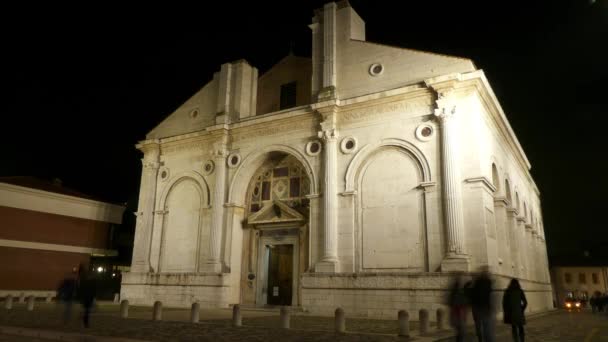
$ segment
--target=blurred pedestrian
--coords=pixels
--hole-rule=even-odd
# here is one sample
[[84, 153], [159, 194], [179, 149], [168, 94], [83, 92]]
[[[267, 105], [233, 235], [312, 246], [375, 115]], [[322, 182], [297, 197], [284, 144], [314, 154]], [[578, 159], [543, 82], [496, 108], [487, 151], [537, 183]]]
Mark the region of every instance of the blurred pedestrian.
[[90, 323], [90, 315], [93, 305], [95, 301], [96, 291], [96, 286], [95, 281], [90, 272], [89, 272], [83, 267], [81, 267], [79, 278], [78, 286], [79, 298], [83, 307], [83, 323], [85, 328], [88, 328]]
[[58, 288], [57, 293], [57, 297], [63, 304], [64, 308], [63, 319], [63, 323], [66, 324], [71, 320], [72, 312], [72, 305], [76, 295], [77, 285], [77, 270], [73, 269], [61, 282]]
[[450, 287], [450, 292], [448, 300], [448, 304], [450, 308], [450, 324], [455, 329], [457, 334], [456, 339], [457, 342], [464, 342], [466, 337], [466, 317], [469, 305], [469, 301], [462, 283], [461, 277], [457, 277]]
[[517, 279], [513, 278], [511, 281], [503, 296], [502, 304], [503, 308], [503, 319], [505, 324], [510, 324], [512, 328], [512, 334], [514, 342], [524, 342], [525, 334], [524, 330], [525, 318], [524, 312], [528, 304], [524, 293]]
[[487, 268], [483, 268], [479, 274], [474, 280], [471, 290], [471, 304], [477, 337], [479, 342], [492, 342], [495, 340], [494, 335], [495, 334], [494, 329], [494, 306], [492, 302], [492, 282]]

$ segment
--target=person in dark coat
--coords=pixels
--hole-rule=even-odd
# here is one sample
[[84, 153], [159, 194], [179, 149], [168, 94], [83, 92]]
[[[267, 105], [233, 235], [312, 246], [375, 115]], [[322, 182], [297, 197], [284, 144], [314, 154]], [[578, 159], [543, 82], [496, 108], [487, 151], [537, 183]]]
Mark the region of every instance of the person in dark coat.
[[75, 269], [64, 278], [58, 288], [57, 293], [57, 298], [63, 303], [64, 307], [63, 319], [63, 323], [66, 324], [70, 321], [71, 317], [72, 309], [72, 303], [76, 295], [77, 284], [76, 271]]
[[451, 286], [448, 300], [448, 304], [450, 308], [450, 324], [457, 331], [456, 342], [464, 342], [466, 337], [466, 317], [469, 305], [469, 301], [461, 280], [458, 276]]
[[503, 296], [503, 319], [505, 324], [510, 324], [512, 328], [512, 334], [514, 342], [524, 342], [525, 335], [524, 331], [525, 317], [524, 312], [528, 304], [524, 293], [517, 279], [513, 278], [511, 281]]
[[83, 307], [83, 323], [85, 328], [89, 328], [90, 317], [90, 313], [92, 309], [95, 299], [96, 295], [96, 286], [95, 281], [88, 271], [82, 269], [80, 274], [78, 288], [79, 298]]
[[486, 267], [484, 267], [478, 276], [474, 280], [470, 292], [471, 304], [477, 337], [479, 342], [493, 342], [495, 339], [495, 334], [494, 329], [495, 321], [494, 306], [492, 300], [492, 280]]

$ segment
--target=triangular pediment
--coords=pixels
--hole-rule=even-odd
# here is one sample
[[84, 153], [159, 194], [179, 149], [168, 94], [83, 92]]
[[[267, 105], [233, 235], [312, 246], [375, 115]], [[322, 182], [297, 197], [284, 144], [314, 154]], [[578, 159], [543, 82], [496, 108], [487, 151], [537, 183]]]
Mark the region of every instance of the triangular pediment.
[[259, 224], [279, 223], [298, 222], [305, 221], [304, 216], [297, 211], [281, 201], [275, 201], [266, 204], [257, 212], [249, 216], [247, 220], [248, 224], [254, 225]]

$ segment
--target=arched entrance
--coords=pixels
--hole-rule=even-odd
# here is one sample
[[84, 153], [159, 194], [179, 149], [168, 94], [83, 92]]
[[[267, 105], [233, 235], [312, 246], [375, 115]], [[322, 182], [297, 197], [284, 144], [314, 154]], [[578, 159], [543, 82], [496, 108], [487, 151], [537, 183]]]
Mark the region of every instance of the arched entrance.
[[306, 195], [310, 194], [311, 181], [307, 171], [299, 160], [289, 154], [281, 152], [271, 152], [251, 178], [246, 194], [243, 245], [243, 261], [247, 266], [242, 269], [242, 303], [258, 306], [269, 306], [278, 305], [297, 306], [300, 302], [299, 274], [307, 270], [309, 241], [308, 227], [310, 204]]

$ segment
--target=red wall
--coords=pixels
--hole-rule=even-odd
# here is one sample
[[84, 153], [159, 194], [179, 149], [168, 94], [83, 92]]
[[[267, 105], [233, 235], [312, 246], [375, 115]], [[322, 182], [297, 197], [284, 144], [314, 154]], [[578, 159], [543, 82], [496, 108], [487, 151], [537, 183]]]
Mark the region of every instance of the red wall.
[[71, 217], [14, 208], [0, 206], [0, 239], [4, 239], [68, 245], [97, 248], [106, 248], [107, 237], [110, 224], [103, 222]]
[[61, 280], [81, 263], [85, 264], [89, 263], [89, 255], [85, 254], [50, 251], [5, 247], [0, 247], [0, 289], [11, 290], [56, 290]]

